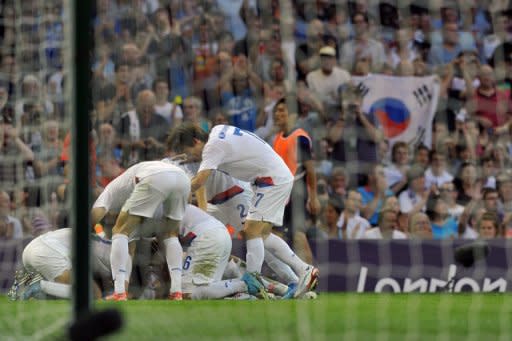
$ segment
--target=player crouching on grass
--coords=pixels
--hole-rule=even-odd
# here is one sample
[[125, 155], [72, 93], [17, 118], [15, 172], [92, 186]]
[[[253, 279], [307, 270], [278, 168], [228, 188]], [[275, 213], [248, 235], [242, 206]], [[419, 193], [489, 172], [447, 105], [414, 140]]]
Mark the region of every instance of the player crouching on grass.
[[[8, 295], [13, 300], [27, 300], [31, 298], [46, 298], [47, 296], [59, 298], [71, 298], [71, 271], [72, 267], [71, 256], [72, 228], [63, 228], [43, 234], [32, 240], [25, 248], [22, 255], [24, 270], [20, 270], [17, 274], [13, 285]], [[110, 261], [111, 242], [93, 234], [91, 241], [91, 265], [94, 276], [99, 282], [93, 282], [94, 298], [102, 298], [102, 293], [100, 287], [105, 287], [111, 280]], [[126, 278], [130, 278], [128, 273]]]
[[188, 157], [201, 162], [197, 174], [191, 181], [191, 191], [196, 193], [206, 182], [213, 170], [218, 170], [226, 173], [237, 179], [251, 183], [253, 187], [253, 196], [244, 227], [247, 249], [246, 259], [247, 263], [247, 272], [243, 279], [255, 288], [260, 281], [260, 287], [263, 288], [260, 275], [266, 248], [278, 258], [293, 269], [299, 276], [299, 281], [293, 297], [299, 297], [316, 285], [318, 278], [318, 269], [302, 261], [282, 239], [270, 233], [273, 225], [282, 225], [284, 208], [289, 198], [293, 183], [293, 176], [281, 157], [269, 145], [254, 134], [229, 125], [216, 125], [208, 135], [196, 125], [185, 123], [172, 130], [168, 139], [168, 149], [178, 153], [186, 153]]
[[186, 256], [183, 265], [182, 285], [184, 298], [195, 299], [218, 299], [240, 293], [259, 293], [260, 287], [252, 287], [252, 282], [246, 282], [238, 278], [227, 280], [221, 280], [230, 259], [232, 244], [231, 236], [224, 224], [196, 206], [188, 205], [183, 219], [180, 224], [180, 239], [184, 248], [186, 248]]

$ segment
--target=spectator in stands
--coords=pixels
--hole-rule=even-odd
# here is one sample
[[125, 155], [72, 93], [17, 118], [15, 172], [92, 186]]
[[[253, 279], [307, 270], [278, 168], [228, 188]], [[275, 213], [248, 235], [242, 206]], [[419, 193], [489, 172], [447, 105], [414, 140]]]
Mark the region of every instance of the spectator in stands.
[[414, 72], [414, 76], [419, 77], [423, 77], [428, 75], [428, 68], [426, 62], [420, 55], [413, 60]]
[[228, 114], [221, 109], [218, 109], [214, 110], [212, 122], [212, 127], [214, 127], [216, 125], [221, 125], [219, 124], [228, 125], [229, 123]]
[[192, 49], [194, 57], [193, 68], [193, 83], [194, 95], [203, 98], [206, 108], [210, 109], [218, 106], [220, 102], [218, 96], [216, 89], [218, 78], [216, 73], [217, 63], [218, 42], [212, 31], [211, 23], [204, 15], [198, 19], [197, 31], [197, 39], [192, 45]]
[[498, 221], [499, 219], [500, 225], [503, 220], [503, 216], [502, 212], [499, 212], [499, 194], [496, 188], [483, 187], [482, 190], [482, 199], [483, 205], [486, 211], [491, 213], [496, 214]]
[[339, 50], [344, 42], [348, 40], [352, 34], [352, 27], [348, 15], [347, 10], [341, 6], [340, 6], [333, 3], [328, 5], [325, 12], [326, 18], [324, 23], [325, 27], [325, 32], [329, 35], [336, 38], [336, 50]]
[[[256, 89], [261, 89], [262, 85], [261, 78], [255, 73], [245, 57], [239, 56], [232, 69], [227, 72], [219, 81], [222, 94], [222, 100], [223, 108], [227, 111], [230, 116], [230, 123], [235, 126], [252, 132], [257, 128], [256, 123], [257, 123], [258, 107], [255, 94]], [[232, 85], [232, 92], [226, 87], [227, 83]]]
[[329, 199], [323, 208], [322, 214], [319, 218], [315, 227], [310, 228], [305, 232], [310, 240], [313, 234], [316, 239], [323, 238], [338, 239], [338, 229], [337, 224], [341, 213], [343, 208], [340, 202], [334, 199]]
[[478, 233], [476, 230], [478, 221], [482, 214], [485, 213], [485, 209], [482, 204], [481, 200], [473, 200], [464, 207], [463, 212], [459, 218], [458, 223], [458, 234], [459, 238], [464, 239], [474, 239], [478, 238]]
[[[418, 57], [418, 53], [416, 51], [416, 47], [414, 43], [413, 36], [413, 32], [407, 28], [395, 30], [395, 38], [394, 38], [396, 46], [390, 49], [389, 57], [387, 63], [396, 69], [400, 62], [407, 61], [411, 63]], [[413, 68], [413, 74], [414, 72], [414, 66]]]
[[[430, 161], [430, 150], [423, 144], [419, 144], [416, 148], [414, 153], [413, 164], [416, 164], [420, 166], [425, 170], [429, 169]], [[428, 184], [427, 187], [429, 187]]]
[[247, 33], [243, 39], [238, 39], [234, 31], [229, 31], [234, 34], [236, 43], [233, 52], [233, 56], [243, 55], [247, 57], [252, 46], [256, 44], [259, 38], [259, 32], [263, 26], [262, 18], [258, 15], [254, 9], [249, 9], [246, 16], [243, 16], [243, 20], [244, 20], [248, 28]]
[[480, 163], [481, 163], [482, 175], [482, 179], [483, 187], [486, 188], [484, 187], [496, 188], [496, 179], [498, 172], [495, 161], [493, 157], [489, 155], [490, 156], [485, 156], [481, 158]]
[[345, 169], [341, 166], [337, 166], [332, 169], [329, 179], [328, 185], [328, 189], [329, 197], [338, 200], [342, 204], [348, 192], [348, 189], [351, 183], [350, 178], [348, 174]]
[[9, 195], [6, 191], [2, 190], [0, 192], [0, 222], [4, 223], [3, 230], [4, 231], [0, 231], [0, 236], [7, 239], [19, 239], [23, 238], [23, 231], [21, 223], [19, 219], [11, 215], [11, 199]]
[[481, 188], [482, 184], [479, 178], [478, 178], [476, 166], [473, 163], [467, 162], [462, 164], [460, 169], [459, 176], [455, 180], [456, 187], [458, 193], [457, 202], [463, 206], [473, 199], [481, 199]]
[[323, 39], [324, 33], [324, 27], [322, 21], [315, 19], [310, 21], [307, 27], [307, 35], [306, 42], [298, 46], [295, 52], [295, 62], [297, 74], [297, 80], [305, 80], [308, 73], [320, 67], [320, 57], [319, 52], [324, 43]]
[[41, 212], [37, 213], [32, 219], [32, 232], [31, 234], [34, 238], [47, 232], [54, 229], [46, 216]]
[[492, 132], [499, 134], [508, 132], [508, 127], [512, 120], [509, 115], [512, 111], [512, 103], [510, 95], [510, 89], [504, 89], [497, 87], [493, 68], [488, 65], [482, 65], [479, 70], [478, 77], [480, 84], [475, 90], [470, 80], [466, 80], [466, 88], [469, 89], [468, 93], [471, 100], [471, 104], [476, 116], [477, 121], [486, 129], [491, 129]]
[[0, 115], [0, 187], [4, 190], [13, 190], [15, 185], [19, 185], [23, 179], [30, 181], [34, 180], [34, 174], [26, 174], [25, 171], [30, 167], [34, 160], [34, 153], [30, 148], [18, 135], [18, 131], [13, 125], [11, 119], [8, 115]]
[[273, 21], [268, 29], [266, 28], [261, 30], [258, 44], [254, 44], [250, 50], [249, 59], [254, 67], [255, 72], [261, 77], [263, 81], [269, 81], [271, 78], [271, 64], [273, 60], [280, 59], [284, 61], [287, 57], [283, 52], [281, 43], [280, 26], [279, 21]]
[[425, 212], [427, 201], [431, 193], [431, 187], [426, 187], [424, 171], [420, 165], [414, 165], [409, 169], [407, 171], [407, 179], [408, 187], [399, 196], [400, 212], [411, 215], [417, 212]]
[[503, 63], [508, 58], [507, 54], [510, 50], [512, 40], [512, 36], [509, 30], [511, 24], [510, 15], [510, 11], [497, 11], [492, 19], [493, 29], [493, 34], [489, 34], [483, 37], [482, 42], [483, 46], [482, 47], [484, 58], [492, 65], [497, 66]]
[[440, 198], [432, 200], [429, 204], [428, 212], [431, 219], [432, 225], [432, 231], [434, 239], [452, 239], [457, 238], [458, 234], [458, 225], [455, 219], [450, 216], [448, 212], [448, 207], [445, 201]]
[[362, 216], [369, 221], [372, 226], [376, 226], [378, 223], [378, 218], [382, 208], [385, 198], [393, 195], [393, 192], [389, 190], [383, 168], [380, 165], [376, 164], [368, 174], [367, 181], [365, 185], [358, 188], [358, 190], [362, 195], [363, 205], [361, 209]]
[[217, 0], [217, 5], [227, 20], [227, 27], [231, 33], [235, 36], [235, 40], [238, 41], [244, 38], [247, 33], [253, 28], [251, 27], [246, 27], [246, 21], [250, 18], [252, 13], [250, 10], [254, 8], [254, 3], [250, 5], [251, 2], [242, 0], [237, 0], [233, 1], [229, 0]]
[[432, 227], [428, 215], [422, 212], [416, 212], [410, 216], [409, 221], [409, 233], [408, 235], [409, 239], [422, 239], [429, 240], [433, 238]]
[[332, 157], [334, 165], [342, 162], [350, 177], [357, 180], [362, 175], [368, 174], [373, 164], [377, 162], [377, 144], [383, 139], [383, 133], [378, 129], [376, 117], [374, 115], [362, 112], [362, 94], [360, 89], [351, 84], [348, 84], [341, 89], [341, 113], [338, 114], [334, 121], [328, 125], [328, 138], [332, 146]]
[[330, 46], [324, 46], [319, 50], [320, 60], [320, 68], [309, 72], [306, 77], [307, 85], [323, 103], [324, 107], [328, 108], [338, 105], [340, 102], [339, 94], [338, 88], [350, 81], [350, 74], [345, 70], [337, 66], [336, 65], [336, 50]]
[[323, 106], [319, 99], [309, 89], [303, 82], [300, 82], [297, 87], [297, 99], [298, 109], [297, 126], [302, 128], [309, 133], [313, 141], [314, 146], [318, 148], [321, 139], [325, 139], [326, 135], [325, 123], [326, 119], [326, 114]]
[[127, 111], [132, 110], [133, 106], [131, 86], [132, 86], [131, 80], [130, 65], [125, 61], [119, 61], [115, 67], [115, 82], [102, 85], [93, 96], [95, 103], [95, 108], [98, 113], [98, 119], [100, 123], [108, 122], [114, 124], [118, 121], [121, 115]]
[[488, 146], [489, 153], [495, 162], [498, 172], [508, 171], [512, 166], [512, 158], [507, 152], [505, 145], [497, 141], [493, 146]]
[[354, 189], [348, 191], [345, 201], [344, 208], [337, 223], [337, 238], [345, 240], [350, 239], [358, 239], [362, 238], [367, 230], [371, 228], [369, 222], [359, 214], [362, 204], [362, 198], [361, 193]]
[[62, 152], [63, 141], [60, 137], [59, 124], [56, 120], [47, 120], [42, 125], [42, 143], [34, 154], [35, 158], [34, 163], [34, 169], [37, 177], [41, 177], [47, 175], [62, 175], [60, 156]]
[[136, 59], [136, 65], [132, 67], [133, 80], [133, 84], [131, 88], [132, 94], [132, 98], [136, 98], [138, 94], [143, 90], [152, 89], [154, 81], [154, 77], [150, 71], [149, 60], [147, 56], [142, 56]]
[[388, 210], [383, 210], [379, 213], [378, 223], [377, 221], [378, 226], [367, 230], [362, 238], [365, 239], [407, 239], [407, 236], [402, 232], [397, 229], [397, 213], [394, 211], [387, 209]]
[[439, 186], [438, 190], [442, 199], [444, 200], [448, 207], [448, 212], [454, 219], [458, 221], [464, 210], [464, 206], [460, 205], [456, 202], [457, 194], [456, 188], [452, 181], [446, 182]]
[[409, 151], [407, 143], [402, 141], [398, 141], [393, 144], [391, 152], [391, 159], [392, 163], [384, 169], [386, 176], [386, 178], [391, 190], [398, 196], [407, 184], [407, 172], [410, 166], [409, 163]]
[[121, 162], [123, 154], [123, 150], [117, 143], [118, 141], [115, 129], [110, 123], [104, 123], [99, 126], [98, 133], [98, 137], [96, 145], [96, 154], [98, 155], [106, 153], [112, 153], [115, 159]]
[[156, 99], [154, 93], [150, 90], [143, 90], [137, 95], [136, 109], [125, 113], [122, 117], [117, 129], [119, 136], [119, 142], [123, 147], [123, 158], [126, 166], [130, 166], [137, 162], [142, 161], [154, 160], [160, 157], [163, 153], [165, 148], [163, 143], [168, 131], [168, 125], [166, 120], [155, 112], [155, 107]]
[[193, 96], [188, 96], [190, 97], [185, 98], [183, 106], [184, 116], [183, 121], [192, 122], [200, 127], [205, 131], [208, 132], [210, 128], [210, 123], [203, 114], [203, 103], [201, 99], [197, 97]]
[[[475, 50], [476, 48], [474, 40], [470, 37], [459, 30], [458, 24], [455, 22], [444, 22], [442, 29], [442, 38], [440, 39], [433, 38], [432, 47], [429, 54], [428, 61], [430, 65], [440, 65], [452, 62], [461, 52], [469, 50]], [[464, 37], [468, 37], [468, 40], [460, 39]]]
[[446, 168], [446, 155], [439, 150], [433, 150], [430, 154], [431, 165], [425, 172], [426, 187], [430, 189], [433, 185], [434, 187], [439, 188], [445, 183], [453, 181], [453, 177]]
[[94, 77], [97, 81], [102, 82], [115, 82], [115, 64], [112, 58], [111, 53], [111, 47], [107, 44], [101, 44], [96, 48], [96, 52], [97, 56], [92, 68], [94, 72]]
[[341, 50], [340, 59], [340, 63], [343, 68], [347, 70], [353, 70], [356, 61], [363, 57], [367, 57], [371, 58], [371, 68], [372, 72], [380, 72], [386, 60], [385, 50], [382, 43], [369, 37], [369, 21], [367, 13], [357, 12], [352, 15], [352, 23], [354, 26], [354, 39], [344, 43]]
[[391, 162], [390, 159], [390, 147], [389, 140], [384, 138], [380, 140], [380, 141], [377, 148], [377, 160], [385, 167], [389, 166]]
[[177, 126], [182, 122], [183, 118], [183, 113], [181, 108], [179, 104], [181, 97], [175, 97], [173, 104], [169, 100], [169, 85], [166, 79], [158, 79], [153, 83], [153, 88], [155, 93], [156, 99], [155, 109], [156, 113], [165, 118], [171, 128]]
[[498, 218], [495, 213], [489, 212], [485, 212], [481, 217], [478, 222], [477, 229], [480, 238], [485, 239], [490, 239], [499, 238], [503, 237], [503, 232]]
[[500, 199], [499, 211], [504, 212], [502, 213], [508, 214], [512, 213], [512, 178], [509, 174], [504, 172], [498, 176], [497, 181], [497, 188], [499, 193]]
[[389, 209], [397, 213], [398, 214], [400, 214], [400, 208], [399, 199], [394, 195], [392, 195], [385, 198], [382, 210]]

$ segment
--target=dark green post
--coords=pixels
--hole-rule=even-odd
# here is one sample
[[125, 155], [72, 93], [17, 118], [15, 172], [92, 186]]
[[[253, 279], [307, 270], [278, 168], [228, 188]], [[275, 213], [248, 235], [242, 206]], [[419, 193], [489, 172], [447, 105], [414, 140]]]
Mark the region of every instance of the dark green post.
[[75, 0], [70, 2], [71, 8], [71, 26], [72, 54], [70, 62], [72, 94], [73, 102], [69, 112], [73, 118], [71, 134], [72, 146], [71, 160], [73, 160], [72, 167], [72, 216], [73, 238], [72, 242], [73, 252], [73, 316], [76, 320], [90, 312], [92, 299], [90, 260], [90, 234], [91, 228], [89, 215], [90, 211], [90, 175], [89, 144], [90, 134], [89, 113], [91, 106], [91, 89], [90, 56], [93, 50], [93, 35], [91, 31], [93, 8], [95, 0]]

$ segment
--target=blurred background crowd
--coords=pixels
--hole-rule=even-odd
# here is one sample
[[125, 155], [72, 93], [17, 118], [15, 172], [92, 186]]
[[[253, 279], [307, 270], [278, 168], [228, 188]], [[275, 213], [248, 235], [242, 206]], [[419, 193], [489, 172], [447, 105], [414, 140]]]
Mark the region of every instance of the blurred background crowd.
[[[207, 132], [213, 125], [228, 123], [253, 132], [272, 144], [276, 132], [301, 128], [310, 135], [316, 180], [316, 192], [320, 207], [288, 227], [308, 239], [323, 238], [345, 239], [368, 238], [504, 238], [512, 235], [512, 93], [512, 11], [507, 0], [387, 0], [98, 0], [94, 20], [93, 85], [91, 157], [94, 193], [99, 193], [112, 179], [136, 162], [161, 158], [166, 150], [165, 140], [169, 130], [182, 122], [194, 122]], [[70, 112], [65, 99], [66, 66], [65, 20], [69, 15], [62, 0], [1, 0], [0, 33], [0, 238], [26, 238], [68, 224], [67, 201]], [[403, 77], [437, 75], [441, 87], [435, 116], [432, 145], [410, 145], [407, 140], [390, 144], [359, 106], [361, 93], [351, 87], [351, 77], [381, 74]], [[278, 124], [273, 108], [278, 99], [285, 97], [288, 109], [285, 126]], [[351, 103], [344, 103], [344, 90], [354, 95]], [[354, 162], [364, 165], [358, 168], [346, 167]]]

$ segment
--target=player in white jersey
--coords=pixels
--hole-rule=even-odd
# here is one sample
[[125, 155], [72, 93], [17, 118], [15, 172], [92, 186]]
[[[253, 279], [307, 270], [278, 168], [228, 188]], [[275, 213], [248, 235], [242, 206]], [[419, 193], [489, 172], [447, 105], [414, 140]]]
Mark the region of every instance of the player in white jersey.
[[[22, 259], [25, 270], [29, 273], [36, 273], [44, 278], [40, 281], [32, 281], [32, 283], [27, 283], [36, 278], [26, 278], [19, 284], [20, 279], [17, 280], [10, 295], [12, 299], [19, 299], [23, 300], [38, 296], [41, 291], [46, 294], [61, 298], [70, 298], [71, 292], [71, 270], [72, 266], [71, 257], [71, 228], [65, 228], [48, 232], [33, 239], [25, 248], [22, 255]], [[111, 241], [103, 239], [98, 236], [94, 235], [91, 240], [91, 265], [92, 273], [97, 277], [102, 279], [102, 283], [106, 283], [111, 279], [110, 260]], [[93, 283], [94, 293], [96, 298], [101, 298], [102, 294], [99, 286], [95, 282]]]
[[239, 180], [251, 183], [253, 187], [253, 195], [244, 226], [244, 235], [247, 241], [247, 252], [246, 256], [247, 270], [256, 280], [259, 276], [264, 258], [264, 252], [265, 248], [291, 267], [299, 276], [299, 282], [294, 296], [299, 297], [316, 284], [318, 276], [318, 270], [300, 259], [282, 239], [270, 233], [273, 225], [278, 226], [282, 225], [284, 209], [289, 197], [293, 183], [293, 176], [281, 157], [269, 145], [254, 134], [229, 125], [219, 125], [214, 127], [208, 135], [194, 124], [183, 124], [172, 131], [168, 139], [168, 149], [172, 150], [177, 153], [186, 153], [189, 157], [201, 161], [197, 175], [192, 180], [190, 189], [194, 192], [204, 185], [214, 170], [221, 171]]
[[178, 300], [182, 298], [181, 282], [182, 262], [182, 254], [183, 250], [178, 240], [179, 224], [184, 214], [190, 192], [190, 179], [181, 168], [164, 161], [149, 161], [136, 164], [128, 169], [109, 184], [93, 205], [92, 215], [93, 223], [98, 223], [108, 211], [120, 211], [113, 229], [111, 260], [112, 274], [114, 281], [114, 300], [126, 300], [127, 296], [125, 284], [127, 270], [126, 265], [129, 257], [128, 242], [128, 236], [137, 230], [143, 218], [153, 218], [158, 209], [163, 208], [163, 223], [157, 232], [165, 245], [165, 255], [171, 278], [170, 299]]
[[237, 279], [226, 281], [222, 281], [222, 277], [225, 269], [228, 263], [231, 252], [231, 238], [224, 224], [194, 205], [188, 205], [183, 219], [180, 225], [180, 238], [186, 250], [186, 257], [183, 264], [183, 274], [182, 281], [184, 297], [194, 299], [217, 299], [232, 295], [236, 293], [248, 291], [247, 285], [243, 280]]
[[[233, 237], [237, 237], [242, 230], [252, 200], [253, 194], [252, 188], [249, 183], [236, 179], [221, 171], [213, 170], [204, 185], [205, 193], [206, 207], [202, 207], [198, 201], [198, 206], [226, 225]], [[277, 275], [280, 281], [293, 287], [297, 284], [298, 280], [297, 276], [290, 267], [282, 262], [269, 251], [265, 248], [264, 260], [267, 264]], [[177, 165], [184, 168], [188, 174], [196, 174], [199, 164], [197, 163], [180, 163], [178, 160]], [[229, 266], [238, 266], [232, 260]]]

